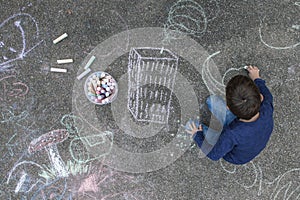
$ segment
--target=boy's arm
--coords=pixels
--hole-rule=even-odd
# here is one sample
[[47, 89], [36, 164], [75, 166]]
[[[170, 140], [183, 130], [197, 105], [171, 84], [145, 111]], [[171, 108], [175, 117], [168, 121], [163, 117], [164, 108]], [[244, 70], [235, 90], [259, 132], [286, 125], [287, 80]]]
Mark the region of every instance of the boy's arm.
[[211, 159], [216, 161], [223, 157], [228, 153], [234, 148], [234, 142], [230, 135], [226, 130], [224, 128], [216, 144], [214, 145], [208, 145], [208, 144], [205, 140], [205, 138], [203, 134], [203, 131], [199, 131], [194, 134], [194, 140], [202, 151]]
[[259, 88], [260, 91], [264, 98], [263, 102], [267, 102], [271, 103], [272, 109], [273, 111], [273, 104], [272, 106], [273, 101], [273, 97], [271, 93], [267, 87], [266, 88], [265, 81], [261, 79], [259, 73], [259, 69], [255, 66], [253, 66], [249, 65], [251, 66], [246, 66], [247, 71], [249, 72], [248, 74], [249, 76], [255, 83]]
[[271, 93], [265, 84], [265, 80], [264, 80], [260, 78], [256, 78], [254, 81], [255, 83], [258, 87], [260, 91], [260, 92], [264, 97], [264, 101], [267, 101], [271, 103], [272, 105], [273, 101], [273, 97]]

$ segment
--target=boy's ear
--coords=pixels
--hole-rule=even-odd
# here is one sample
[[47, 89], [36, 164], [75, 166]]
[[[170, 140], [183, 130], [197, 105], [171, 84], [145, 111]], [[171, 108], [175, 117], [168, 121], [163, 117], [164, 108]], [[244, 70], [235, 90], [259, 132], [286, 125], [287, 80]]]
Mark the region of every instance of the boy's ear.
[[261, 101], [261, 103], [264, 99], [264, 96], [261, 94], [260, 93]]

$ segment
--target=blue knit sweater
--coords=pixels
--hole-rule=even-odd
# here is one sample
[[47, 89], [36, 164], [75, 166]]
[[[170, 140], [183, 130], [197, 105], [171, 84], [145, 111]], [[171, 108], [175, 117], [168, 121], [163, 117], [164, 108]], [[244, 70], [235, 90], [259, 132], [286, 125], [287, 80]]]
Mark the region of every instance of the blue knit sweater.
[[[206, 152], [208, 157], [213, 160], [218, 160], [222, 158], [227, 161], [234, 164], [243, 164], [248, 162], [255, 158], [266, 146], [272, 132], [274, 124], [273, 119], [273, 97], [269, 90], [266, 86], [264, 80], [260, 79], [255, 79], [255, 83], [259, 88], [260, 91], [264, 98], [261, 104], [259, 117], [256, 121], [250, 122], [243, 122], [237, 119], [236, 119], [227, 126], [224, 127], [220, 136], [216, 144], [212, 147], [211, 147], [209, 152]], [[207, 149], [207, 144], [204, 139], [203, 131], [198, 131], [194, 136], [195, 141], [202, 150], [205, 145]]]

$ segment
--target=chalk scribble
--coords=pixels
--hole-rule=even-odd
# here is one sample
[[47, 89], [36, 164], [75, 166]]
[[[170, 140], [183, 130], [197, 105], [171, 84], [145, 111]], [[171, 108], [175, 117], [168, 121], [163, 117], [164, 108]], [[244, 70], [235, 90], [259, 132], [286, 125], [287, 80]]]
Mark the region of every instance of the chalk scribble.
[[[220, 159], [220, 164], [223, 170], [235, 178], [235, 182], [243, 188], [247, 190], [249, 189], [253, 189], [257, 186], [257, 196], [261, 196], [265, 192], [267, 191], [266, 188], [267, 187], [273, 188], [269, 199], [276, 200], [287, 200], [298, 199], [300, 196], [300, 168], [295, 168], [287, 171], [280, 175], [272, 181], [264, 180], [263, 174], [263, 170], [261, 169], [260, 165], [251, 161], [250, 163], [239, 166], [230, 165], [224, 163]], [[253, 177], [252, 182], [248, 183], [244, 183], [236, 177], [242, 177], [241, 174], [245, 174], [251, 172], [251, 177]], [[231, 169], [228, 169], [230, 166]]]
[[[0, 60], [0, 72], [5, 71], [12, 67], [12, 63], [18, 60], [23, 60], [27, 55], [29, 53], [44, 41], [39, 39], [39, 30], [37, 21], [29, 14], [25, 13], [19, 13], [11, 16], [5, 20], [0, 24], [0, 35], [2, 36], [0, 39], [0, 53], [1, 51]], [[29, 35], [28, 32], [33, 32], [35, 35]], [[7, 33], [8, 29], [10, 32]]]
[[174, 4], [170, 9], [168, 15], [167, 22], [165, 25], [165, 34], [166, 40], [174, 39], [182, 37], [185, 34], [196, 37], [201, 37], [207, 30], [208, 22], [214, 20], [218, 15], [220, 11], [219, 3], [215, 0], [211, 0], [205, 3], [212, 4], [207, 7], [213, 7], [212, 11], [206, 10], [209, 9], [205, 7], [205, 5], [200, 4], [195, 1], [191, 0], [180, 0]]

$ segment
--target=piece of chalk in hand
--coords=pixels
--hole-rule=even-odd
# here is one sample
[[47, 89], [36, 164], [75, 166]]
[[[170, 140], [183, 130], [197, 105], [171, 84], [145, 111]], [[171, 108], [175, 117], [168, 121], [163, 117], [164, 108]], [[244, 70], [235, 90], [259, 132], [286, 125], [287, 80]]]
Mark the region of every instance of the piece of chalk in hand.
[[81, 73], [77, 78], [79, 80], [80, 80], [90, 72], [91, 70], [89, 67], [88, 69]]
[[63, 59], [61, 60], [57, 60], [57, 63], [60, 64], [72, 63], [73, 61], [73, 59]]
[[67, 71], [67, 69], [57, 68], [50, 68], [50, 72], [59, 72], [66, 73]]
[[84, 67], [85, 70], [89, 68], [94, 61], [96, 57], [94, 56], [92, 56]]
[[64, 34], [58, 37], [57, 39], [53, 40], [53, 43], [56, 44], [61, 41], [67, 37], [68, 37], [67, 33], [64, 33]]
[[244, 66], [244, 69], [248, 69], [248, 66]]
[[160, 51], [160, 54], [162, 54], [164, 50], [164, 47], [162, 47]]

